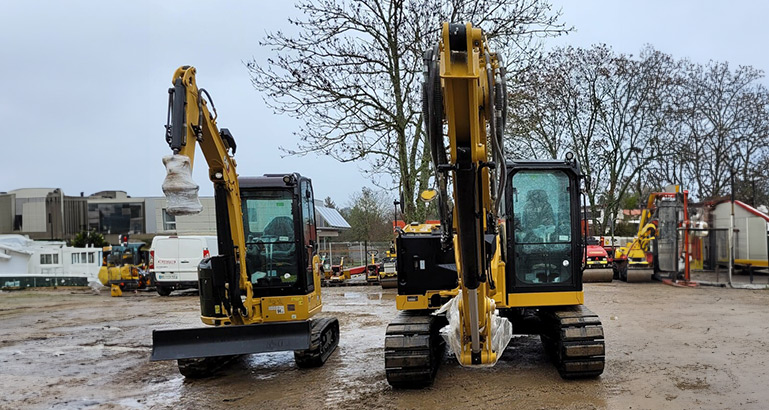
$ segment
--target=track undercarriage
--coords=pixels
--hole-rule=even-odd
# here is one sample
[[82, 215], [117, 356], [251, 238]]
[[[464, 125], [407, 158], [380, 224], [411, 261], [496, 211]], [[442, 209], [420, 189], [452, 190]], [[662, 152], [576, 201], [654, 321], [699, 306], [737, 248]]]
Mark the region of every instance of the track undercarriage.
[[560, 308], [552, 308], [540, 311], [543, 326], [540, 335], [543, 346], [555, 365], [560, 375], [565, 379], [588, 378], [599, 376], [604, 371], [605, 357], [604, 332], [599, 317], [584, 306], [579, 305]]
[[[318, 318], [311, 321], [310, 347], [307, 349], [294, 351], [296, 366], [302, 368], [321, 367], [337, 347], [339, 342], [339, 326], [337, 318]], [[178, 360], [179, 372], [187, 378], [205, 378], [214, 375], [217, 371], [244, 355], [229, 355], [227, 356], [219, 356], [183, 359]]]
[[443, 358], [445, 349], [445, 342], [438, 332], [447, 323], [445, 317], [431, 315], [429, 311], [412, 312], [404, 311], [387, 327], [385, 341], [385, 367], [387, 380], [394, 388], [419, 388], [429, 386], [433, 381], [439, 365]]
[[337, 318], [320, 318], [312, 321], [311, 341], [310, 348], [305, 350], [299, 350], [294, 352], [295, 361], [298, 367], [303, 368], [319, 367], [323, 365], [339, 344], [339, 324]]
[[[600, 320], [597, 315], [582, 305], [527, 310], [525, 315], [517, 315], [512, 317], [514, 333], [531, 334], [539, 334], [543, 345], [559, 373], [565, 379], [589, 378], [598, 376], [604, 371], [605, 357], [604, 334]], [[438, 331], [447, 323], [444, 316], [434, 316], [429, 311], [409, 312], [402, 312], [387, 328], [385, 343], [385, 367], [388, 383], [395, 388], [422, 388], [432, 384], [445, 351], [445, 343]]]

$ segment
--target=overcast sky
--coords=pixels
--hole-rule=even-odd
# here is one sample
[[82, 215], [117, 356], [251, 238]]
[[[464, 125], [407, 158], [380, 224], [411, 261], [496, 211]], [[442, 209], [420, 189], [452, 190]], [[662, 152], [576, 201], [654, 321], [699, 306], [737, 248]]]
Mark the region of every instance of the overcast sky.
[[[353, 164], [341, 164], [329, 158], [312, 156], [282, 158], [278, 146], [295, 147], [298, 122], [288, 117], [274, 115], [251, 85], [243, 61], [253, 57], [263, 61], [268, 52], [257, 45], [265, 32], [287, 28], [287, 18], [296, 13], [290, 1], [183, 1], [52, 1], [4, 0], [0, 20], [0, 192], [25, 187], [61, 187], [68, 196], [113, 189], [127, 191], [130, 196], [160, 196], [165, 171], [160, 158], [170, 152], [164, 140], [168, 88], [175, 68], [187, 64], [197, 66], [198, 85], [211, 93], [219, 113], [218, 126], [230, 129], [238, 144], [238, 171], [242, 175], [297, 171], [313, 178], [316, 198], [332, 197], [340, 206], [348, 203], [350, 195], [371, 184]], [[578, 31], [549, 42], [549, 46], [568, 44], [586, 47], [596, 43], [607, 43], [617, 51], [635, 54], [647, 43], [678, 58], [687, 57], [702, 63], [712, 59], [769, 70], [766, 41], [769, 37], [769, 2], [727, 1], [560, 1], [554, 1], [555, 8], [563, 7], [564, 20]], [[199, 161], [194, 176], [204, 196], [213, 194], [205, 167]]]

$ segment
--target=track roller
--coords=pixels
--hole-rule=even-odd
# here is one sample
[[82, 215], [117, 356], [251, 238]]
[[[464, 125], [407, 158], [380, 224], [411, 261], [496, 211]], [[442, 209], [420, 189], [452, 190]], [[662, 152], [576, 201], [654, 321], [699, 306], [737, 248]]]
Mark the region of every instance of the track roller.
[[606, 282], [612, 282], [614, 274], [611, 268], [600, 269], [602, 268], [593, 268], [591, 269], [585, 269], [583, 272], [583, 283]]
[[312, 320], [311, 340], [310, 349], [304, 350], [294, 351], [295, 361], [298, 367], [303, 368], [321, 367], [336, 348], [339, 342], [339, 324], [337, 318], [320, 318]]
[[636, 269], [626, 267], [619, 269], [618, 273], [619, 279], [625, 282], [631, 283], [642, 282], [650, 282], [654, 273], [652, 269]]
[[445, 342], [438, 332], [446, 323], [445, 316], [435, 316], [428, 314], [415, 314], [411, 312], [401, 312], [397, 318], [387, 326], [385, 342], [385, 367], [388, 383], [395, 388], [421, 388], [431, 385], [445, 351]]
[[599, 376], [603, 372], [605, 363], [605, 350], [603, 329], [599, 317], [582, 305], [541, 310], [541, 315], [545, 328], [540, 337], [545, 349], [553, 361], [561, 377], [565, 379], [588, 378]]
[[626, 281], [631, 283], [636, 282], [650, 282], [654, 273], [653, 269], [628, 269], [626, 273]]
[[386, 278], [380, 279], [380, 283], [382, 288], [385, 289], [392, 288], [396, 288], [397, 286], [397, 278], [393, 277], [394, 278]]

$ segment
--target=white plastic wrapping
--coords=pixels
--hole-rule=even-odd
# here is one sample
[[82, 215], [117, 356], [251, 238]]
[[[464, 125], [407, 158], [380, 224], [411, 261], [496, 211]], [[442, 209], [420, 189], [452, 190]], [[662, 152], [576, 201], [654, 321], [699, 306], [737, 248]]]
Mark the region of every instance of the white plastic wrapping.
[[163, 162], [167, 171], [166, 177], [162, 185], [162, 189], [167, 199], [167, 205], [166, 212], [171, 215], [175, 216], [196, 214], [202, 212], [202, 206], [198, 197], [199, 186], [193, 181], [191, 173], [191, 165], [189, 157], [182, 155], [171, 155], [163, 157]]
[[[449, 324], [440, 330], [441, 335], [444, 339], [459, 362], [462, 349], [462, 342], [459, 307], [459, 302], [463, 296], [461, 290], [457, 295], [439, 309], [435, 314], [445, 313]], [[513, 335], [511, 322], [506, 318], [500, 317], [495, 310], [491, 319], [491, 335], [492, 349], [496, 354], [496, 359], [491, 363], [485, 364], [482, 366], [493, 366], [502, 355]], [[494, 305], [493, 300], [488, 300], [490, 304]]]

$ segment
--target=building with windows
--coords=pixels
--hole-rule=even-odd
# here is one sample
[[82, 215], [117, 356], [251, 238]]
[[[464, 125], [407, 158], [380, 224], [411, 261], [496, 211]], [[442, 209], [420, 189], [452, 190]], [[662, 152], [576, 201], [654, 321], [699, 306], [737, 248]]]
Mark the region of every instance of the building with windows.
[[173, 216], [167, 213], [167, 201], [165, 197], [149, 197], [144, 199], [147, 212], [145, 232], [149, 234], [159, 234], [166, 235], [170, 234], [189, 235], [216, 235], [216, 219], [214, 197], [199, 197], [203, 209], [201, 213], [195, 215], [181, 216]]
[[[216, 235], [216, 218], [214, 197], [200, 197], [203, 210], [200, 214], [187, 216], [173, 216], [167, 213], [167, 201], [165, 197], [130, 197], [125, 191], [115, 190], [101, 191], [88, 196], [73, 197], [64, 195], [60, 188], [23, 188], [0, 194], [0, 234], [14, 234], [27, 235], [30, 239], [69, 240], [82, 230], [91, 230], [102, 234], [109, 243], [117, 243], [120, 234], [130, 234], [132, 239], [138, 239], [149, 243], [154, 235]], [[322, 202], [316, 201], [315, 209], [318, 238], [323, 239], [338, 236], [340, 231], [351, 228], [337, 210], [322, 206]]]
[[146, 232], [145, 223], [145, 198], [131, 198], [123, 191], [100, 191], [88, 197], [88, 229], [105, 235], [116, 234], [140, 234]]
[[24, 188], [0, 193], [0, 234], [17, 234], [26, 235], [33, 239], [66, 239], [87, 228], [88, 224], [87, 215], [88, 215], [87, 200], [82, 194], [78, 197], [66, 196], [60, 188]]

